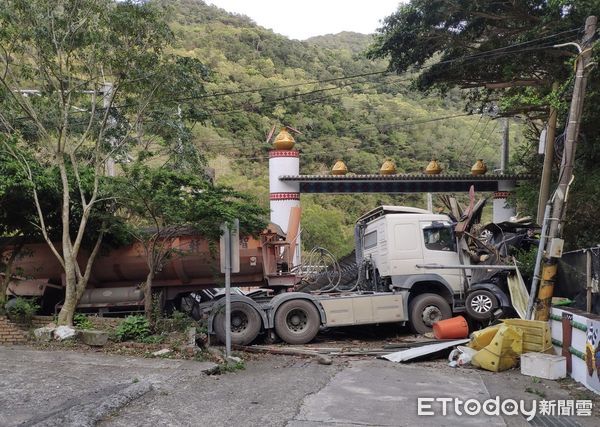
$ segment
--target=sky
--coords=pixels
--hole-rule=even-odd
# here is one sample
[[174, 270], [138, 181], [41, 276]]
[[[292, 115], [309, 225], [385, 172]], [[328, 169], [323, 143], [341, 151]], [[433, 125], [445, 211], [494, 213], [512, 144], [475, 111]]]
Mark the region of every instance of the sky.
[[296, 39], [302, 40], [314, 36], [349, 31], [368, 34], [373, 33], [380, 25], [381, 20], [395, 11], [401, 0], [206, 0], [208, 4], [212, 4], [231, 12], [240, 13], [249, 17], [259, 25], [271, 29], [275, 32]]

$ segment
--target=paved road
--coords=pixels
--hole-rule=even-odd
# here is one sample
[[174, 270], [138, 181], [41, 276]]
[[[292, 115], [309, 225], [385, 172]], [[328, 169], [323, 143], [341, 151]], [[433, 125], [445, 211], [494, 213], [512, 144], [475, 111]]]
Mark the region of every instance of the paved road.
[[[205, 376], [202, 372], [212, 367], [213, 363], [160, 359], [147, 359], [106, 355], [102, 353], [81, 353], [70, 351], [41, 351], [19, 346], [7, 347], [0, 347], [0, 426], [32, 425], [54, 419], [55, 415], [64, 413], [70, 409], [100, 402], [108, 396], [117, 395], [140, 381], [147, 381], [158, 387], [167, 382], [192, 381]], [[62, 424], [58, 421], [45, 424]]]
[[[513, 371], [495, 374], [473, 369], [451, 369], [443, 362], [426, 362], [404, 365], [376, 359], [337, 360], [330, 366], [320, 365], [313, 361], [284, 356], [264, 356], [248, 362], [246, 370], [220, 375], [207, 375], [203, 372], [211, 364], [169, 360], [146, 359], [57, 351], [40, 351], [16, 347], [0, 347], [0, 359], [4, 362], [0, 367], [0, 426], [31, 425], [49, 420], [55, 414], [85, 406], [140, 383], [152, 383], [153, 389], [100, 421], [100, 426], [198, 426], [278, 426], [301, 427], [326, 426], [426, 426], [453, 425], [527, 426], [523, 417], [456, 416], [451, 410], [447, 416], [417, 417], [417, 397], [448, 397], [475, 398], [481, 401], [493, 397], [531, 400], [539, 397], [530, 393], [532, 388], [549, 399], [570, 399], [569, 393], [552, 382], [534, 381]], [[582, 426], [598, 426], [598, 418], [577, 418]], [[564, 419], [560, 425], [579, 425]], [[439, 405], [434, 407], [438, 414], [442, 411]]]

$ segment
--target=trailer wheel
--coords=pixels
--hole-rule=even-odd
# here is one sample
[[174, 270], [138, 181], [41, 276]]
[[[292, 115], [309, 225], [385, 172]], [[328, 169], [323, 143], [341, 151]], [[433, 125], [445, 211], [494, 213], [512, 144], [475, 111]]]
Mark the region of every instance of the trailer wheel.
[[[231, 302], [231, 343], [237, 345], [246, 345], [254, 341], [260, 332], [262, 324], [260, 316], [255, 309], [248, 304], [240, 302]], [[225, 308], [224, 305], [215, 316], [213, 322], [213, 328], [218, 339], [224, 344], [226, 340], [225, 327]]]
[[317, 309], [312, 302], [305, 300], [291, 300], [282, 304], [277, 311], [274, 318], [275, 330], [278, 336], [284, 341], [290, 344], [304, 344], [309, 342], [317, 335], [320, 325], [320, 317]]
[[491, 319], [499, 304], [496, 296], [490, 291], [482, 289], [478, 289], [470, 293], [466, 298], [465, 307], [468, 315], [475, 320], [484, 321]]
[[412, 300], [409, 306], [409, 312], [411, 328], [416, 334], [424, 334], [432, 331], [433, 323], [442, 320], [450, 318], [452, 315], [451, 307], [445, 299], [439, 295], [430, 293], [426, 293], [417, 296]]

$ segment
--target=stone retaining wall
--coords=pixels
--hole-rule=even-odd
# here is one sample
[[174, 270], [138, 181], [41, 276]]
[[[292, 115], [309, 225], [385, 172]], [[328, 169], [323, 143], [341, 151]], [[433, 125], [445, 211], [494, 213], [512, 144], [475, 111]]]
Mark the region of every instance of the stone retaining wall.
[[26, 332], [19, 328], [16, 324], [11, 321], [5, 316], [0, 316], [0, 344], [4, 345], [9, 344], [22, 344], [26, 342]]

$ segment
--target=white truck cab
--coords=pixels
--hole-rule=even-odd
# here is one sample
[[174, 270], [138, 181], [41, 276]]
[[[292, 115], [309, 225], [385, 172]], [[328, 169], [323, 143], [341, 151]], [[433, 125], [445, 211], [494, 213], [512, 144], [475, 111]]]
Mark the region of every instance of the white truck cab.
[[372, 279], [378, 282], [375, 286], [403, 294], [407, 312], [414, 330], [421, 333], [430, 329], [433, 322], [448, 317], [454, 311], [462, 311], [466, 279], [464, 270], [458, 269], [428, 269], [426, 265], [456, 265], [461, 264], [458, 253], [451, 219], [446, 215], [433, 213], [423, 209], [399, 206], [379, 206], [358, 219], [355, 232], [358, 265], [368, 262], [375, 272]]

